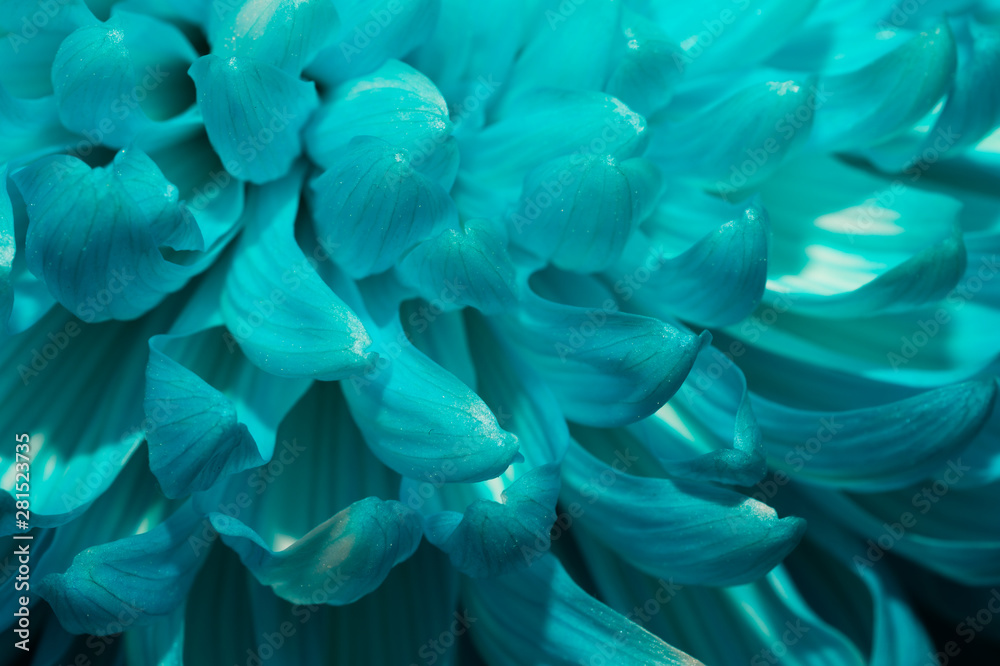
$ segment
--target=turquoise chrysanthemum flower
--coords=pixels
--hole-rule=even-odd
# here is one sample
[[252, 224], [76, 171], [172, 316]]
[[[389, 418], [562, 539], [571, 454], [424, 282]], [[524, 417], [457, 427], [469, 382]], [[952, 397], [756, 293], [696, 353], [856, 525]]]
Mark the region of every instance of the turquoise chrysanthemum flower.
[[994, 410], [1000, 335], [1000, 5], [994, 0], [710, 0], [696, 3], [615, 0], [0, 0], [0, 313], [3, 323], [2, 480], [4, 663], [177, 665], [690, 664], [910, 665], [976, 663], [997, 648], [1000, 605], [1000, 415]]

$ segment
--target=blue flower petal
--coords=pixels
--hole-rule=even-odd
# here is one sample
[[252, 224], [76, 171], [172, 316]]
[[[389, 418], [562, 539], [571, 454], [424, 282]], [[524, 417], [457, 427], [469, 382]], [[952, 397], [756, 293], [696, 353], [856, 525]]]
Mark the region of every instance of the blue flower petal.
[[454, 197], [465, 215], [492, 218], [515, 200], [526, 176], [534, 167], [559, 157], [573, 155], [582, 158], [592, 155], [610, 155], [619, 160], [625, 160], [641, 152], [645, 145], [647, 136], [645, 119], [615, 98], [602, 93], [574, 91], [542, 91], [520, 97], [514, 111], [462, 143], [462, 170]]
[[[484, 0], [473, 6], [460, 0], [441, 0], [441, 9], [434, 30], [428, 41], [407, 58], [419, 70], [431, 78], [450, 100], [463, 102], [464, 117], [462, 122], [477, 128], [481, 127], [484, 114], [480, 104], [491, 104], [499, 97], [495, 94], [508, 80], [507, 74], [524, 39], [527, 9], [520, 0], [512, 7], [508, 0]], [[513, 11], [519, 14], [519, 20], [511, 20]], [[505, 30], [497, 30], [496, 25], [505, 23]], [[476, 102], [467, 97], [471, 93]]]
[[[1000, 496], [1000, 483], [965, 490], [960, 483], [968, 463], [959, 455], [941, 467], [932, 478], [907, 488], [880, 493], [859, 495], [795, 486], [798, 500], [823, 505], [825, 513], [873, 543], [860, 543], [851, 559], [856, 570], [869, 569], [879, 565], [888, 549], [963, 585], [995, 585], [1000, 579], [1000, 531], [992, 514], [982, 511], [982, 507], [992, 505]], [[888, 548], [878, 545], [878, 539], [890, 544]]]
[[457, 225], [457, 212], [452, 201], [441, 186], [413, 168], [411, 154], [376, 138], [362, 137], [356, 139], [331, 162], [328, 169], [312, 182], [313, 200], [312, 213], [317, 237], [328, 240], [334, 260], [349, 275], [358, 278], [382, 272], [397, 264], [406, 250], [446, 226]]
[[526, 570], [502, 577], [470, 580], [463, 596], [471, 612], [481, 623], [472, 627], [471, 636], [480, 653], [489, 655], [492, 663], [506, 665], [540, 663], [567, 666], [584, 663], [610, 652], [618, 664], [660, 664], [674, 666], [702, 666], [700, 662], [672, 647], [584, 592], [569, 576], [554, 556], [546, 556]]
[[[549, 531], [556, 517], [555, 509], [559, 488], [558, 463], [562, 460], [568, 441], [568, 433], [555, 399], [532, 371], [514, 357], [507, 355], [483, 320], [470, 317], [468, 338], [477, 379], [472, 384], [503, 426], [517, 436], [524, 459], [513, 463], [500, 477], [475, 484], [448, 484], [448, 475], [444, 472], [427, 483], [405, 478], [399, 492], [402, 500], [425, 516], [425, 531], [429, 540], [449, 554], [453, 565], [468, 575], [477, 577], [501, 575], [528, 565], [549, 550]], [[433, 359], [446, 368], [453, 366], [454, 348], [445, 346], [443, 342], [428, 344], [436, 353]], [[444, 337], [438, 322], [415, 338], [415, 344]]]
[[93, 145], [81, 141], [62, 126], [59, 120], [57, 106], [53, 96], [36, 99], [16, 99], [0, 84], [0, 157], [0, 161], [10, 163], [11, 172], [17, 166], [22, 166], [33, 158], [49, 153], [52, 147], [79, 145], [93, 149]]
[[604, 89], [621, 100], [638, 113], [647, 115], [665, 106], [670, 100], [684, 69], [681, 49], [658, 26], [634, 12], [624, 11], [622, 18], [622, 31], [625, 42], [624, 54], [613, 70]]
[[550, 161], [527, 175], [520, 204], [508, 217], [512, 242], [565, 270], [588, 273], [607, 269], [617, 260], [633, 231], [651, 210], [659, 194], [661, 183], [657, 169], [648, 160], [634, 159], [619, 162], [611, 155], [575, 155]]
[[314, 84], [306, 82], [268, 63], [244, 56], [225, 58], [213, 54], [197, 59], [188, 73], [195, 82], [198, 102], [210, 140], [228, 172], [237, 178], [257, 183], [272, 181], [287, 174], [302, 148], [299, 133], [318, 104], [318, 99]]
[[754, 409], [766, 442], [769, 461], [772, 467], [783, 470], [793, 478], [807, 483], [837, 487], [858, 492], [870, 492], [902, 488], [929, 477], [945, 462], [966, 447], [984, 425], [993, 410], [997, 391], [996, 381], [992, 378], [935, 389], [904, 400], [870, 408], [844, 412], [810, 412], [787, 408], [761, 398], [754, 398]]
[[611, 54], [619, 38], [617, 27], [620, 23], [623, 5], [613, 0], [598, 0], [577, 5], [568, 12], [556, 5], [542, 3], [536, 11], [542, 15], [533, 21], [526, 43], [522, 47], [508, 77], [511, 81], [506, 88], [503, 104], [506, 109], [515, 110], [520, 97], [534, 90], [553, 87], [553, 82], [560, 88], [570, 90], [602, 90], [610, 72]]
[[[84, 0], [65, 0], [58, 5], [58, 11], [53, 13], [50, 6], [43, 0], [11, 0], [0, 7], [0, 27], [13, 34], [8, 40], [13, 48], [21, 48], [25, 42], [38, 35], [38, 24], [43, 22], [32, 20], [35, 14], [42, 12], [47, 19], [41, 27], [49, 31], [66, 32], [81, 26], [95, 24], [97, 20]], [[33, 34], [30, 28], [37, 29]]]
[[329, 85], [372, 72], [388, 60], [405, 56], [425, 41], [434, 30], [438, 22], [441, 0], [398, 0], [392, 4], [379, 0], [351, 0], [340, 3], [342, 26], [336, 38], [314, 61], [306, 73]]
[[752, 408], [745, 378], [731, 358], [714, 347], [703, 348], [681, 390], [654, 415], [627, 428], [659, 461], [672, 476], [696, 480], [747, 486], [753, 485], [765, 475], [767, 468], [763, 438]]
[[[635, 461], [627, 449], [611, 455], [612, 465], [600, 461], [577, 444], [571, 443], [563, 468], [563, 503], [578, 506], [579, 522], [622, 558], [650, 575], [676, 578], [680, 583], [719, 586], [740, 584], [759, 578], [777, 565], [796, 546], [805, 530], [805, 522], [795, 517], [779, 519], [775, 511], [762, 503], [733, 491], [702, 483], [636, 476], [626, 471]], [[596, 430], [592, 442], [601, 437]]]
[[556, 395], [563, 412], [569, 420], [598, 427], [612, 427], [636, 421], [656, 411], [681, 387], [708, 335], [697, 336], [688, 331], [654, 319], [620, 312], [614, 300], [610, 298], [592, 308], [577, 307], [553, 302], [528, 293], [518, 309], [498, 319], [497, 325], [519, 354], [534, 367]]
[[740, 66], [746, 67], [763, 60], [782, 45], [788, 39], [799, 32], [803, 23], [820, 3], [814, 1], [800, 2], [793, 0], [712, 0], [675, 7], [648, 0], [642, 0], [636, 7], [654, 21], [669, 35], [677, 40], [683, 50], [683, 57], [675, 61], [674, 66], [682, 68], [688, 78], [696, 74], [715, 72], [721, 69], [731, 70]]
[[391, 59], [372, 74], [349, 81], [336, 88], [329, 100], [325, 100], [306, 131], [306, 150], [313, 161], [328, 169], [337, 162], [345, 146], [358, 136], [374, 136], [409, 152], [412, 165], [432, 179], [438, 180], [448, 189], [454, 179], [458, 161], [457, 145], [451, 135], [452, 126], [446, 102], [432, 82], [408, 65]]
[[67, 33], [50, 29], [38, 31], [30, 40], [17, 33], [25, 31], [25, 24], [20, 24], [4, 38], [10, 48], [0, 48], [0, 83], [13, 97], [23, 99], [35, 99], [53, 94], [51, 75], [52, 65], [56, 53]]
[[366, 350], [372, 342], [360, 320], [320, 278], [315, 267], [319, 261], [329, 261], [329, 253], [321, 249], [308, 258], [296, 242], [294, 231], [302, 176], [300, 171], [278, 182], [251, 191], [247, 204], [246, 229], [235, 250], [222, 298], [221, 309], [230, 332], [251, 362], [266, 371], [279, 376], [337, 379], [364, 368], [372, 356]]
[[[323, 575], [326, 585], [304, 604], [290, 604], [250, 577], [228, 548], [215, 549], [195, 583], [186, 621], [186, 643], [203, 647], [185, 656], [187, 666], [213, 666], [242, 663], [268, 655], [267, 664], [275, 666], [353, 662], [376, 666], [397, 666], [425, 661], [430, 655], [438, 665], [452, 665], [458, 648], [443, 649], [440, 642], [431, 643], [438, 635], [463, 633], [479, 620], [463, 610], [458, 610], [458, 576], [441, 553], [426, 543], [409, 559], [396, 566], [378, 589], [347, 606], [333, 606], [326, 604], [345, 582], [336, 569]], [[275, 649], [267, 639], [268, 633], [282, 629], [295, 632]], [[218, 599], [232, 600], [232, 613], [221, 614], [217, 611]], [[385, 627], [391, 627], [392, 640], [385, 640]]]
[[[556, 518], [555, 507], [559, 492], [559, 469], [557, 465], [544, 465], [526, 472], [504, 490], [497, 501], [482, 499], [475, 500], [461, 513], [450, 511], [437, 512], [426, 519], [426, 538], [449, 555], [452, 565], [470, 577], [485, 577], [505, 574], [515, 569], [528, 565], [538, 552], [525, 554], [526, 544], [539, 545], [542, 553], [548, 549], [549, 531]], [[404, 493], [413, 486], [403, 483]]]
[[[958, 59], [954, 81], [937, 122], [937, 128], [956, 133], [955, 142], [947, 148], [948, 152], [957, 153], [973, 146], [1000, 124], [1000, 92], [990, 83], [1000, 78], [1000, 31], [994, 26], [982, 24], [971, 18], [955, 21], [958, 44]], [[939, 135], [930, 135], [924, 143], [932, 145]]]
[[94, 145], [103, 144], [120, 148], [125, 146], [154, 120], [164, 120], [184, 110], [176, 105], [185, 101], [181, 88], [189, 84], [183, 73], [198, 56], [180, 31], [173, 26], [139, 14], [119, 12], [105, 23], [80, 28], [68, 36], [59, 49], [52, 67], [52, 81], [61, 121], [66, 127], [82, 134]]
[[[961, 204], [950, 196], [907, 188], [902, 181], [879, 177], [829, 158], [792, 163], [761, 188], [761, 199], [768, 211], [775, 236], [769, 263], [769, 291], [764, 300], [786, 302], [788, 308], [815, 316], [835, 318], [904, 311], [940, 300], [956, 286], [966, 269], [966, 251], [957, 222]], [[829, 182], [838, 182], [837, 188], [830, 189]]]
[[487, 220], [470, 219], [416, 245], [398, 264], [398, 273], [403, 281], [413, 286], [425, 300], [441, 304], [446, 309], [470, 306], [485, 314], [497, 314], [509, 309], [516, 303], [518, 290], [513, 263], [507, 251], [507, 238], [503, 228]]
[[179, 606], [167, 616], [150, 625], [136, 628], [124, 633], [122, 649], [129, 663], [142, 663], [151, 666], [183, 666], [184, 638], [184, 619], [187, 601]]
[[[5, 378], [2, 423], [13, 431], [32, 433], [31, 524], [37, 527], [58, 526], [75, 519], [107, 491], [141, 444], [146, 427], [142, 407], [142, 376], [135, 371], [145, 363], [146, 346], [131, 344], [168, 328], [177, 310], [167, 303], [152, 314], [136, 322], [110, 322], [98, 325], [82, 325], [61, 308], [55, 308], [30, 329], [5, 341], [2, 350], [4, 366], [10, 369]], [[14, 475], [4, 479], [1, 534], [9, 534], [14, 528]], [[14, 448], [0, 454], [0, 467], [14, 471]], [[108, 382], [106, 391], [85, 391], [83, 387]]]
[[[684, 118], [657, 117], [652, 124], [654, 130], [647, 155], [667, 175], [728, 197], [752, 187], [772, 174], [785, 159], [802, 145], [809, 135], [815, 110], [822, 106], [825, 93], [809, 78], [800, 80], [757, 82]], [[795, 120], [795, 113], [805, 116], [805, 120]]]
[[12, 175], [27, 204], [30, 223], [26, 240], [27, 263], [32, 272], [43, 279], [56, 300], [87, 322], [135, 318], [159, 304], [167, 294], [181, 288], [189, 278], [204, 268], [220, 248], [187, 263], [177, 263], [165, 257], [161, 245], [174, 245], [187, 250], [202, 246], [195, 221], [177, 200], [177, 188], [168, 182], [150, 158], [136, 149], [118, 151], [111, 165], [92, 169], [77, 158], [56, 155], [36, 162]]
[[828, 151], [864, 148], [905, 131], [934, 107], [948, 90], [954, 76], [957, 58], [955, 39], [947, 23], [942, 23], [931, 30], [919, 33], [900, 47], [856, 71], [821, 78], [821, 87], [830, 97], [816, 111], [811, 143]]
[[338, 569], [342, 582], [325, 602], [334, 605], [348, 604], [373, 591], [384, 581], [392, 567], [411, 556], [419, 544], [422, 532], [419, 518], [400, 503], [369, 498], [353, 504], [283, 550], [275, 552], [251, 529], [238, 520], [220, 513], [210, 514], [213, 527], [222, 535], [223, 541], [238, 553], [243, 563], [262, 584], [272, 587], [277, 595], [294, 603], [309, 604], [314, 593], [324, 590], [326, 572]]
[[[766, 210], [756, 202], [744, 206], [715, 211], [698, 225], [689, 208], [676, 219], [673, 210], [662, 209], [651, 217], [647, 225], [648, 234], [641, 232], [634, 235], [614, 268], [607, 271], [606, 276], [629, 311], [663, 319], [674, 317], [708, 326], [724, 325], [742, 320], [760, 303], [765, 290], [770, 229]], [[675, 256], [673, 250], [677, 240], [692, 232], [696, 224], [707, 231]]]
[[858, 646], [869, 647], [868, 663], [872, 665], [889, 666], [902, 663], [918, 663], [932, 653], [930, 638], [906, 598], [890, 567], [857, 569], [850, 560], [861, 542], [858, 538], [810, 508], [802, 511], [810, 521], [811, 530], [801, 546], [785, 563], [798, 589], [810, 604], [834, 626], [850, 637]]
[[148, 625], [182, 605], [203, 558], [195, 554], [188, 544], [188, 537], [200, 524], [198, 514], [186, 505], [161, 524], [147, 532], [83, 551], [73, 559], [73, 563], [66, 572], [48, 575], [40, 581], [39, 594], [52, 606], [64, 628], [73, 633], [105, 635], [121, 632], [124, 617], [132, 620], [128, 625], [137, 627]]
[[248, 0], [241, 3], [213, 3], [213, 10], [209, 15], [208, 35], [213, 54], [226, 58], [234, 56], [252, 58], [256, 63], [272, 65], [296, 76], [340, 30], [340, 23], [334, 0], [313, 0], [307, 3], [296, 0]]
[[388, 466], [406, 477], [433, 482], [444, 474], [449, 482], [479, 481], [499, 476], [510, 464], [518, 452], [517, 438], [500, 427], [495, 417], [483, 401], [456, 377], [432, 361], [408, 342], [397, 322], [382, 331], [374, 347], [379, 352], [379, 361], [343, 382], [342, 387], [352, 414], [373, 453]]
[[868, 666], [862, 647], [854, 644], [818, 610], [810, 607], [784, 565], [780, 565], [762, 579], [750, 584], [723, 588], [712, 588], [682, 585], [669, 578], [647, 576], [634, 569], [588, 535], [581, 535], [581, 548], [588, 567], [598, 573], [595, 582], [601, 595], [612, 608], [632, 618], [663, 640], [710, 664], [766, 663], [780, 659], [780, 663], [807, 666], [823, 663], [856, 666]]
[[217, 309], [224, 270], [215, 270], [201, 286], [168, 334], [155, 336], [149, 340], [150, 359], [146, 369], [146, 388], [144, 406], [147, 420], [154, 425], [146, 433], [150, 454], [150, 467], [167, 497], [181, 497], [209, 487], [223, 477], [267, 462], [273, 454], [278, 423], [309, 386], [309, 379], [281, 379], [251, 366], [238, 350], [236, 342], [222, 327], [222, 318]]

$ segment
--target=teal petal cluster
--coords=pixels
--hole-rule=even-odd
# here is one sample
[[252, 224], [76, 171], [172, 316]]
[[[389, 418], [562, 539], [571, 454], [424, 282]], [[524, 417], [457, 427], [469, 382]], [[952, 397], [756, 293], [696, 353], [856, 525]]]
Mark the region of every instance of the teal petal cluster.
[[682, 665], [912, 666], [987, 663], [1000, 651], [1000, 520], [1000, 385], [1000, 5], [994, 0], [706, 0], [0, 0], [0, 431], [0, 596], [3, 664], [209, 665], [358, 664], [369, 666]]

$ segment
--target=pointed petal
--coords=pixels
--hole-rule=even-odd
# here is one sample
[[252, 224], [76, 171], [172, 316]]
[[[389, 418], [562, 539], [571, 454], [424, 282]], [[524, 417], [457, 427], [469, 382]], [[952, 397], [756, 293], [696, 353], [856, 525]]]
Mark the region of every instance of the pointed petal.
[[501, 428], [487, 406], [462, 382], [421, 353], [409, 343], [397, 324], [398, 335], [380, 335], [390, 343], [375, 344], [381, 361], [341, 384], [352, 414], [373, 453], [388, 466], [403, 475], [416, 479], [433, 481], [443, 474], [448, 482], [478, 481], [495, 477], [505, 470], [518, 453], [517, 438]]
[[[799, 147], [809, 135], [815, 110], [823, 104], [823, 94], [810, 79], [756, 83], [687, 117], [678, 120], [660, 119], [653, 123], [654, 132], [647, 155], [665, 174], [726, 196], [759, 183], [773, 173], [785, 158]], [[797, 113], [806, 118], [791, 125], [786, 118]]]
[[767, 470], [763, 438], [751, 405], [751, 401], [744, 375], [733, 362], [733, 357], [710, 346], [702, 350], [682, 388], [667, 404], [650, 417], [628, 427], [628, 431], [654, 455], [671, 475], [698, 481], [710, 481], [736, 485], [751, 486], [762, 479]]
[[[503, 491], [499, 502], [488, 499], [479, 499], [470, 504], [462, 514], [450, 510], [433, 514], [427, 521], [426, 533], [428, 540], [448, 554], [454, 567], [466, 575], [473, 577], [488, 577], [505, 574], [527, 565], [531, 560], [523, 554], [524, 544], [541, 544], [541, 551], [547, 550], [549, 530], [556, 518], [555, 506], [559, 491], [559, 468], [555, 465], [543, 465], [525, 473]], [[424, 493], [417, 491], [422, 498]]]
[[330, 255], [321, 248], [308, 258], [296, 242], [294, 228], [298, 208], [301, 173], [293, 174], [280, 181], [252, 191], [247, 202], [246, 229], [235, 251], [222, 298], [221, 309], [228, 329], [250, 361], [263, 370], [282, 377], [336, 379], [363, 368], [372, 357], [366, 350], [372, 342], [360, 320], [323, 281], [316, 272], [315, 263], [329, 260]]
[[811, 142], [825, 150], [844, 150], [866, 147], [905, 131], [937, 104], [951, 85], [956, 65], [956, 46], [954, 37], [947, 23], [942, 23], [931, 30], [919, 33], [900, 47], [857, 71], [825, 77], [821, 81], [821, 88], [829, 94], [829, 100], [817, 109]]
[[992, 378], [939, 388], [904, 400], [870, 408], [838, 413], [808, 412], [787, 408], [760, 398], [754, 398], [754, 408], [766, 441], [770, 465], [803, 482], [861, 492], [870, 492], [902, 488], [929, 477], [944, 463], [967, 446], [983, 426], [993, 410], [997, 391], [996, 381]]
[[577, 444], [571, 443], [563, 468], [563, 503], [577, 504], [580, 523], [628, 562], [651, 575], [675, 578], [683, 584], [722, 586], [744, 583], [761, 577], [775, 566], [796, 546], [805, 530], [805, 522], [795, 517], [780, 519], [772, 508], [743, 495], [708, 484], [635, 476], [625, 472], [633, 462], [628, 451], [619, 453], [612, 466], [600, 461]]
[[[740, 321], [754, 310], [761, 300], [766, 285], [769, 226], [767, 212], [758, 204], [749, 204], [733, 219], [708, 232], [680, 254], [667, 258], [661, 238], [671, 232], [669, 228], [658, 230], [651, 237], [641, 233], [635, 235], [614, 268], [607, 272], [609, 280], [614, 280], [614, 290], [625, 301], [631, 301], [626, 307], [631, 311], [659, 318], [676, 317], [711, 327]], [[655, 225], [657, 221], [655, 213], [650, 222]]]
[[497, 578], [468, 580], [464, 592], [464, 598], [472, 614], [478, 616], [482, 623], [472, 626], [471, 635], [480, 652], [489, 655], [491, 663], [507, 665], [533, 663], [569, 665], [584, 663], [610, 652], [618, 664], [636, 665], [653, 663], [675, 666], [700, 666], [700, 662], [670, 646], [584, 592], [569, 576], [554, 556], [546, 556], [526, 570]]
[[566, 417], [570, 420], [599, 427], [610, 427], [630, 423], [655, 412], [680, 388], [706, 338], [654, 319], [619, 312], [616, 302], [609, 297], [600, 307], [590, 309], [559, 304], [531, 294], [516, 311], [497, 320], [498, 329], [508, 338], [513, 349], [537, 370], [555, 394]]

